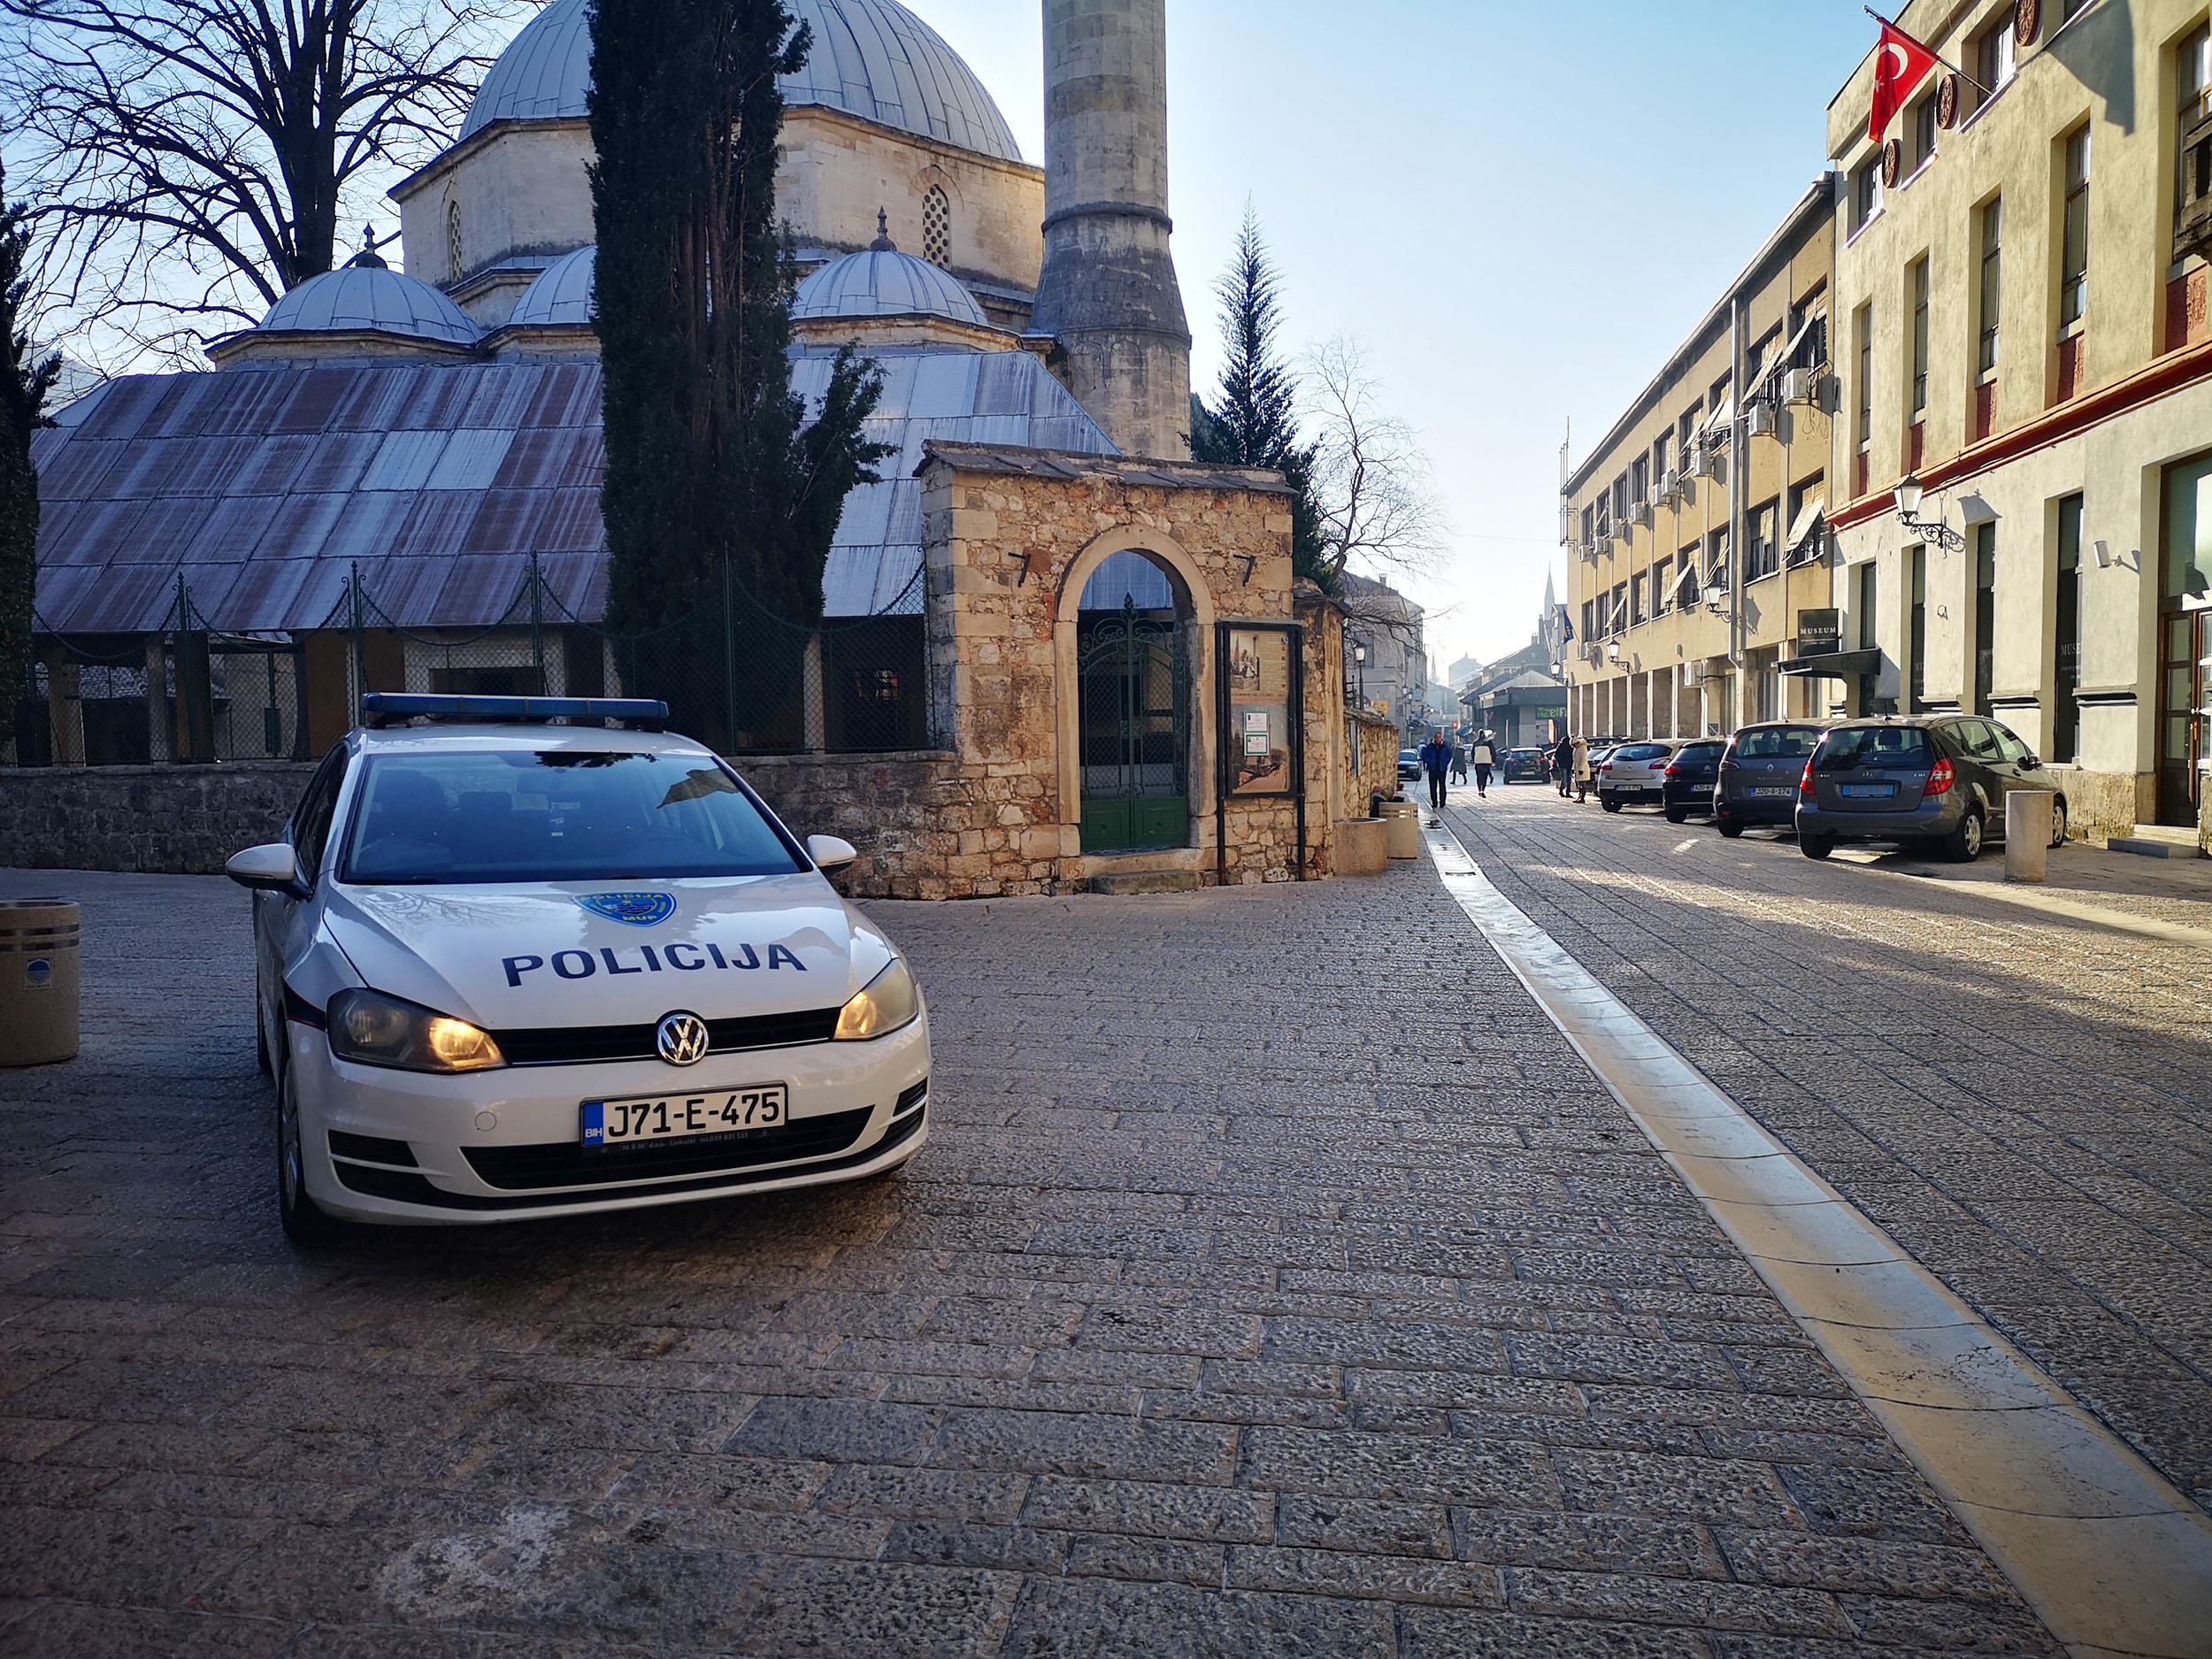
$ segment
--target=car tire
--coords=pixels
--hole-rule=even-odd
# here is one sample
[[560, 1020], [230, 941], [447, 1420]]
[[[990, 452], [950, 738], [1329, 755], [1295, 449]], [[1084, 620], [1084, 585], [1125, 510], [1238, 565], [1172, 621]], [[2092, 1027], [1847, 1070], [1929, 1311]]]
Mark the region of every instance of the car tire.
[[1940, 844], [1946, 856], [1954, 862], [1970, 863], [1978, 859], [1985, 847], [1985, 826], [1979, 809], [1970, 809], [1962, 818], [1956, 828], [1943, 839]]
[[288, 1240], [297, 1248], [319, 1248], [337, 1242], [343, 1235], [343, 1225], [320, 1208], [305, 1188], [295, 1082], [288, 1064], [276, 1075], [275, 1175], [280, 1225]]
[[1722, 836], [1727, 839], [1738, 839], [1744, 833], [1745, 826], [1734, 820], [1723, 819], [1717, 821], [1716, 826]]
[[1681, 825], [1686, 822], [1689, 815], [1689, 808], [1680, 806], [1668, 805], [1663, 810], [1666, 820], [1671, 825]]
[[1836, 844], [1834, 837], [1825, 834], [1801, 833], [1798, 837], [1799, 849], [1806, 857], [1816, 860], [1825, 860], [1830, 856]]
[[2062, 848], [2066, 844], [2069, 832], [2068, 808], [2065, 798], [2062, 795], [2055, 797], [2053, 806], [2053, 826], [2049, 847], [2053, 849]]
[[1600, 796], [1600, 803], [1603, 811], [1618, 814], [1623, 809], [1623, 803], [1618, 799], [1601, 793]]
[[274, 1077], [274, 1068], [268, 1042], [262, 1003], [257, 993], [253, 1012], [257, 1067], [263, 1077]]

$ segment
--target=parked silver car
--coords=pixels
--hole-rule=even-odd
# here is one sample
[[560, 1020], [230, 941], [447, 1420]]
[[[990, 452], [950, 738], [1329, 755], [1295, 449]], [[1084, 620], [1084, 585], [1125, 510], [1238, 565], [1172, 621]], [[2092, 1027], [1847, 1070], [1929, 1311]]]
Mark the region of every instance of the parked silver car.
[[2054, 795], [2053, 846], [2066, 840], [2069, 807], [2061, 783], [2016, 735], [2000, 723], [1972, 716], [1850, 721], [1827, 732], [1802, 772], [1795, 820], [1801, 850], [1810, 858], [1825, 858], [1840, 841], [1929, 842], [1960, 862], [1977, 858], [1988, 841], [2003, 840], [2007, 795], [2016, 789], [2040, 789]]
[[1680, 744], [1672, 739], [1626, 742], [1616, 748], [1597, 768], [1596, 785], [1601, 805], [1607, 812], [1617, 812], [1629, 803], [1663, 803], [1664, 795], [1664, 770]]

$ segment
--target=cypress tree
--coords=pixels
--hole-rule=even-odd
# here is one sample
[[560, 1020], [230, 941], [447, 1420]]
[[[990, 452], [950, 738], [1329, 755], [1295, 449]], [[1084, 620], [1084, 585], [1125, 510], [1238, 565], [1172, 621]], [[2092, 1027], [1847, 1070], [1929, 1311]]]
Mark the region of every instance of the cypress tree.
[[1215, 288], [1223, 308], [1222, 334], [1227, 354], [1216, 400], [1210, 405], [1194, 397], [1192, 441], [1194, 459], [1211, 464], [1275, 470], [1284, 473], [1293, 488], [1294, 574], [1331, 588], [1333, 575], [1323, 560], [1319, 515], [1313, 496], [1314, 446], [1301, 441], [1298, 430], [1298, 382], [1294, 369], [1282, 358], [1280, 280], [1255, 211], [1248, 207], [1230, 266]]
[[598, 236], [595, 324], [602, 347], [607, 465], [602, 498], [610, 553], [609, 626], [619, 634], [657, 634], [624, 651], [626, 681], [669, 697], [681, 722], [733, 745], [794, 740], [806, 635], [820, 620], [824, 566], [845, 497], [888, 451], [863, 435], [880, 388], [873, 366], [841, 352], [814, 419], [791, 388], [792, 271], [775, 218], [776, 164], [785, 104], [777, 80], [803, 65], [811, 41], [780, 0], [595, 0], [593, 11], [592, 182]]
[[33, 434], [44, 424], [43, 404], [60, 372], [58, 354], [33, 361], [25, 311], [29, 287], [25, 273], [30, 247], [23, 207], [6, 202], [4, 166], [0, 166], [0, 717], [8, 717], [9, 726], [0, 728], [0, 741], [13, 741], [13, 716], [28, 687], [40, 506], [31, 447]]

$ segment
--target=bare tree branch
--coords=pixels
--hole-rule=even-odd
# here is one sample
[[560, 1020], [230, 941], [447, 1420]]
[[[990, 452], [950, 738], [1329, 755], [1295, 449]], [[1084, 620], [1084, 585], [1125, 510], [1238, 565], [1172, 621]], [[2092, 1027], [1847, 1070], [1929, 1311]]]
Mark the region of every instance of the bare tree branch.
[[1368, 370], [1356, 341], [1340, 335], [1310, 354], [1305, 389], [1308, 426], [1316, 440], [1314, 482], [1320, 518], [1325, 567], [1340, 577], [1347, 572], [1419, 573], [1432, 570], [1443, 553], [1445, 526], [1427, 457], [1412, 426], [1379, 407], [1379, 383]]
[[42, 249], [38, 288], [91, 357], [192, 361], [206, 339], [256, 320], [282, 292], [335, 265], [343, 225], [376, 216], [382, 190], [449, 141], [509, 26], [540, 0], [0, 0], [0, 126]]

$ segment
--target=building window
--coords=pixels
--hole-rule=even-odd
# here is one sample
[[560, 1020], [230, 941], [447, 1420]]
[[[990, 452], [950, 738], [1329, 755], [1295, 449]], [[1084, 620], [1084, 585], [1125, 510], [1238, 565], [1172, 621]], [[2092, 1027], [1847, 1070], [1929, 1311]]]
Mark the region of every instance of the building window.
[[1916, 545], [1905, 550], [1908, 570], [1909, 603], [1909, 695], [1907, 713], [1918, 713], [1924, 705], [1926, 692], [1926, 558], [1924, 545]]
[[1585, 547], [1594, 546], [1596, 539], [1595, 510], [1592, 505], [1586, 504], [1582, 509], [1581, 518], [1581, 541]]
[[1854, 440], [1858, 460], [1854, 495], [1864, 494], [1870, 484], [1868, 474], [1872, 431], [1871, 409], [1872, 323], [1870, 301], [1856, 309], [1853, 324], [1856, 367], [1855, 406]]
[[1581, 624], [1579, 636], [1583, 641], [1587, 641], [1598, 637], [1595, 626], [1596, 600], [1586, 600], [1581, 605]]
[[2006, 5], [1996, 21], [1972, 42], [1972, 53], [1975, 64], [1974, 76], [1985, 91], [1968, 87], [1967, 91], [1976, 98], [1978, 108], [2001, 91], [2012, 77], [2016, 65], [2013, 8]]
[[1881, 210], [1883, 200], [1880, 154], [1878, 149], [1875, 155], [1853, 173], [1850, 188], [1851, 232], [1855, 234]]
[[1980, 256], [1978, 293], [1978, 373], [1985, 377], [1993, 374], [1998, 365], [2001, 307], [2001, 200], [1993, 198], [1980, 210]]
[[1693, 408], [1682, 413], [1677, 426], [1677, 447], [1686, 465], [1698, 426], [1699, 413], [1698, 409]]
[[449, 200], [447, 208], [446, 224], [449, 282], [457, 282], [465, 271], [462, 211], [458, 202]]
[[1934, 157], [1938, 146], [1938, 99], [1932, 92], [1913, 107], [1909, 119], [1912, 139], [1910, 172], [1916, 172]]
[[1996, 565], [1996, 523], [1985, 520], [1973, 526], [1975, 572], [1974, 627], [1974, 667], [1972, 713], [1985, 717], [1990, 715], [1993, 687]]
[[1636, 576], [1628, 584], [1628, 626], [1632, 628], [1641, 626], [1645, 620], [1646, 584], [1643, 576]]
[[1916, 423], [1924, 418], [1928, 403], [1931, 283], [1929, 257], [1924, 255], [1912, 265], [1909, 280], [1912, 310], [1911, 360], [1911, 419]]
[[1615, 584], [1611, 593], [1609, 632], [1617, 634], [1624, 631], [1627, 625], [1628, 598], [1627, 583]]
[[1652, 472], [1655, 479], [1663, 480], [1670, 468], [1671, 457], [1671, 434], [1663, 432], [1655, 442], [1652, 460]]
[[1793, 343], [1787, 368], [1813, 371], [1824, 367], [1830, 360], [1826, 311], [1826, 289], [1824, 285], [1792, 304], [1789, 314], [1789, 336]]
[[1640, 456], [1632, 465], [1630, 495], [1631, 505], [1641, 505], [1650, 499], [1651, 466], [1647, 458]]
[[1779, 567], [1779, 555], [1776, 526], [1778, 502], [1770, 500], [1749, 510], [1745, 518], [1748, 541], [1745, 551], [1745, 580], [1753, 581], [1776, 573]]
[[1650, 611], [1655, 618], [1665, 615], [1669, 611], [1671, 595], [1668, 578], [1670, 574], [1671, 563], [1669, 558], [1663, 557], [1655, 561], [1650, 574]]
[[1677, 558], [1674, 581], [1676, 602], [1684, 609], [1694, 608], [1702, 599], [1701, 572], [1702, 542], [1694, 541], [1680, 549]]
[[1728, 584], [1729, 534], [1725, 527], [1713, 532], [1707, 539], [1707, 588], [1724, 591]]
[[2086, 123], [2065, 141], [2061, 281], [2061, 325], [2067, 327], [2082, 320], [2085, 312], [2089, 251], [2089, 200], [2092, 138]]
[[2047, 758], [2055, 763], [2070, 764], [2078, 758], [2079, 737], [2081, 531], [2084, 497], [2078, 494], [2062, 499], [2058, 505], [2058, 541], [2054, 650], [2054, 710]]
[[1617, 478], [1612, 487], [1613, 499], [1613, 515], [1615, 523], [1624, 535], [1627, 532], [1631, 501], [1629, 477], [1624, 473]]
[[1857, 648], [1863, 651], [1878, 648], [1878, 562], [1870, 559], [1856, 567], [1855, 585], [1853, 590], [1855, 595], [1855, 622]]
[[933, 185], [924, 196], [924, 256], [929, 262], [948, 268], [951, 262], [951, 206], [949, 196], [941, 186]]
[[2212, 27], [2200, 27], [2178, 47], [2177, 60], [2177, 224], [2174, 255], [2177, 260], [2212, 250]]

